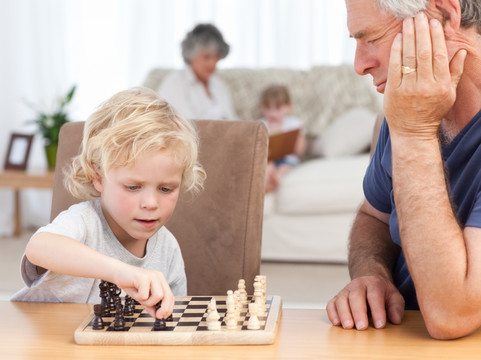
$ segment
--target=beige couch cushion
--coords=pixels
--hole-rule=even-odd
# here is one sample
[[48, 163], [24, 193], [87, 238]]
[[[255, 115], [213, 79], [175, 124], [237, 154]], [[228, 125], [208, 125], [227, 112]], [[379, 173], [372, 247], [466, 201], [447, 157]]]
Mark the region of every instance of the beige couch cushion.
[[359, 206], [363, 198], [362, 182], [369, 160], [369, 154], [362, 154], [353, 156], [337, 158], [314, 159], [303, 163], [292, 169], [283, 179], [278, 189], [275, 206], [277, 211], [282, 214], [329, 214], [343, 212], [350, 212]]
[[361, 153], [365, 150], [369, 149], [372, 137], [373, 129], [378, 114], [364, 107], [355, 107], [346, 111], [334, 119], [318, 138], [313, 145], [312, 150], [313, 155], [321, 157], [334, 157], [355, 155]]

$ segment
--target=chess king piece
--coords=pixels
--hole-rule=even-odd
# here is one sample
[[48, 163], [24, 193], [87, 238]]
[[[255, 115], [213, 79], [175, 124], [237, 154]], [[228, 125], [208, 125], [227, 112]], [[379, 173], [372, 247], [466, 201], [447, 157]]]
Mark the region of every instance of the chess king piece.
[[99, 295], [101, 299], [101, 303], [102, 312], [101, 316], [106, 317], [110, 316], [110, 308], [108, 296], [109, 285], [105, 280], [101, 280], [99, 284], [100, 295], [99, 293]]
[[249, 310], [250, 316], [248, 321], [247, 328], [250, 330], [256, 330], [260, 329], [260, 324], [257, 313], [257, 304], [253, 303], [249, 303]]
[[102, 317], [102, 305], [100, 304], [95, 304], [93, 308], [94, 314], [95, 315], [93, 320], [92, 323], [92, 329], [95, 330], [102, 330], [104, 327], [104, 325]]
[[116, 311], [115, 297], [116, 289], [116, 285], [112, 283], [108, 282], [108, 302], [111, 313], [112, 312]]
[[254, 295], [253, 293], [254, 299], [255, 304], [256, 302], [257, 307], [258, 315], [260, 315], [265, 312], [265, 301], [263, 295], [262, 288], [262, 284], [260, 280], [260, 279], [256, 281], [255, 281], [253, 285], [254, 287]]
[[208, 330], [215, 331], [216, 331], [220, 330], [221, 326], [221, 322], [219, 321], [220, 317], [216, 307], [216, 302], [215, 298], [212, 298], [208, 306], [208, 314], [206, 319]]

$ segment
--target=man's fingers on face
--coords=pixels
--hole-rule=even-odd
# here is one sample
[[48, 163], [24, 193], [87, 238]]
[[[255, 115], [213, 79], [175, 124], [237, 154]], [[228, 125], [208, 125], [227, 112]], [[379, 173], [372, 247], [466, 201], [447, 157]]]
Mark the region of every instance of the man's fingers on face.
[[411, 68], [416, 68], [416, 49], [414, 29], [414, 23], [412, 18], [406, 18], [403, 22], [403, 27], [402, 32], [403, 30], [402, 43], [402, 65], [407, 66]]
[[428, 21], [426, 15], [422, 12], [421, 12], [415, 16], [415, 36], [416, 42], [415, 46], [416, 54], [416, 64], [418, 73], [417, 76], [423, 77], [428, 80], [432, 80], [433, 76], [432, 62], [432, 58], [431, 35]]

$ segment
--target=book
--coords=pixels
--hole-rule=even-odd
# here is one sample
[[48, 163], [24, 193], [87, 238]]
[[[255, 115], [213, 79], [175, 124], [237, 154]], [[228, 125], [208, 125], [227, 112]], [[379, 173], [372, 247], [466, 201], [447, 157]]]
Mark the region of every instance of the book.
[[296, 142], [300, 131], [300, 129], [295, 129], [290, 131], [278, 133], [273, 134], [269, 136], [269, 140], [268, 161], [274, 161], [282, 158], [289, 154], [293, 154], [295, 149]]

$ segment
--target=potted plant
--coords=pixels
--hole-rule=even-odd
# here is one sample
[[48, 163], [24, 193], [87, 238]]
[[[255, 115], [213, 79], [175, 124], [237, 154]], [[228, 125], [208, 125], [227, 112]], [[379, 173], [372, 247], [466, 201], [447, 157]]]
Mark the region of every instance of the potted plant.
[[31, 122], [35, 123], [38, 127], [38, 130], [42, 135], [45, 141], [45, 148], [48, 166], [49, 170], [53, 170], [55, 166], [58, 143], [59, 132], [62, 125], [69, 122], [68, 115], [65, 108], [71, 101], [76, 89], [76, 85], [74, 85], [66, 95], [62, 97], [59, 97], [56, 109], [51, 113], [35, 110], [37, 113], [37, 118]]

